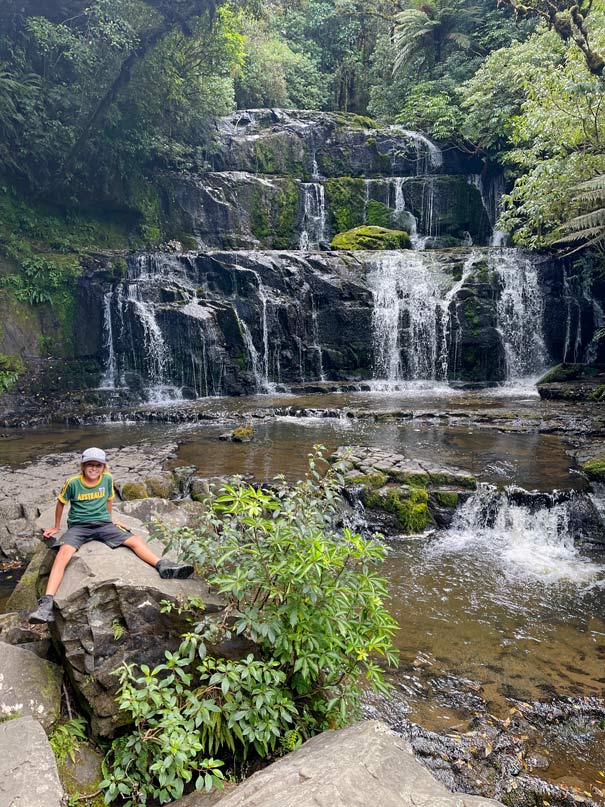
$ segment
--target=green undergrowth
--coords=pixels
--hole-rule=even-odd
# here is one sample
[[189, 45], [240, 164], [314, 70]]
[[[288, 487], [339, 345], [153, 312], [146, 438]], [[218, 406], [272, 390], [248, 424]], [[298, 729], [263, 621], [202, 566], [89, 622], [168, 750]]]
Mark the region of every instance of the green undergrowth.
[[20, 357], [16, 356], [12, 356], [0, 353], [0, 394], [7, 391], [18, 381], [19, 377], [24, 371], [24, 366]]
[[[383, 666], [398, 662], [392, 640], [397, 625], [386, 611], [387, 583], [376, 574], [388, 548], [378, 539], [368, 539], [341, 526], [340, 496], [343, 466], [334, 466], [321, 474], [320, 454], [313, 454], [308, 477], [291, 488], [279, 477], [268, 490], [237, 483], [210, 494], [196, 529], [164, 530], [167, 546], [180, 548], [206, 581], [230, 605], [223, 614], [206, 614], [199, 598], [186, 603], [192, 626], [175, 652], [165, 651], [165, 662], [154, 668], [124, 664], [119, 671], [119, 707], [133, 721], [131, 732], [115, 740], [106, 763], [106, 800], [131, 805], [169, 802], [180, 798], [186, 789], [207, 790], [221, 786], [224, 775], [247, 761], [253, 763], [293, 749], [307, 738], [326, 729], [339, 728], [360, 715], [362, 687], [369, 686], [388, 696]], [[165, 611], [181, 606], [166, 602]]]

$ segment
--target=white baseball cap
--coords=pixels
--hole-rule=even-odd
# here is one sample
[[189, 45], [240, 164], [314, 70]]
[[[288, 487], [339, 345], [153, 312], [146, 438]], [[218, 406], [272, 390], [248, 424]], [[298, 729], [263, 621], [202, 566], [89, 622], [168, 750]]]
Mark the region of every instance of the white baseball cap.
[[85, 450], [84, 451], [81, 456], [81, 462], [84, 463], [94, 461], [100, 462], [104, 464], [107, 464], [106, 456], [105, 452], [101, 449], [94, 447], [92, 447]]

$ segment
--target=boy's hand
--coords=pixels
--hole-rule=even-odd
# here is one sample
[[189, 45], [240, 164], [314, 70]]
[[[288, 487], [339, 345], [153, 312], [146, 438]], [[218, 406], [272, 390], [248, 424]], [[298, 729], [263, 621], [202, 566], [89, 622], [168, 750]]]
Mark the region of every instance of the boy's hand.
[[44, 539], [48, 539], [50, 538], [58, 532], [59, 532], [59, 528], [49, 528], [43, 531], [43, 535]]

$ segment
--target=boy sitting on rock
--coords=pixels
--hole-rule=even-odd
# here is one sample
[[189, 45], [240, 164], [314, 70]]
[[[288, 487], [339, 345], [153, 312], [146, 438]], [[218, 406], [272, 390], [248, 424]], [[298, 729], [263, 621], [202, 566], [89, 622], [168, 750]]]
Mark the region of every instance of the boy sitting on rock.
[[45, 595], [39, 599], [37, 609], [28, 616], [31, 623], [47, 623], [55, 620], [53, 611], [54, 597], [62, 580], [66, 566], [80, 547], [91, 540], [99, 540], [113, 549], [125, 545], [144, 561], [156, 568], [162, 579], [188, 578], [193, 572], [193, 565], [174, 563], [167, 559], [159, 559], [146, 544], [142, 537], [119, 525], [112, 522], [112, 507], [114, 495], [112, 476], [106, 471], [106, 456], [103, 450], [93, 447], [85, 450], [81, 457], [81, 473], [67, 479], [58, 497], [55, 514], [55, 526], [44, 531], [44, 538], [50, 538], [59, 531], [64, 507], [69, 501], [68, 529], [50, 548], [58, 551], [49, 575]]

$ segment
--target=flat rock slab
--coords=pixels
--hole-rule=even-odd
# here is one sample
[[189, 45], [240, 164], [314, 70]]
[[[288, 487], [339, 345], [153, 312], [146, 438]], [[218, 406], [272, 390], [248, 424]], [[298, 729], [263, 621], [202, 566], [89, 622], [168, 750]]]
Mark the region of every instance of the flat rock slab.
[[62, 676], [62, 670], [56, 665], [40, 658], [32, 652], [0, 641], [0, 717], [15, 715], [22, 717], [29, 715], [35, 717], [48, 731], [59, 717]]
[[62, 807], [64, 800], [63, 788], [60, 783], [54, 754], [41, 725], [29, 716], [0, 723], [0, 804], [4, 807]]
[[484, 798], [449, 792], [414, 756], [409, 744], [380, 721], [365, 721], [342, 730], [325, 732], [311, 739], [294, 752], [255, 774], [217, 802], [217, 807], [376, 807], [497, 807], [499, 802]]

